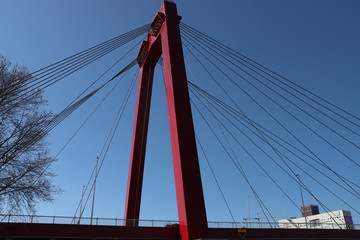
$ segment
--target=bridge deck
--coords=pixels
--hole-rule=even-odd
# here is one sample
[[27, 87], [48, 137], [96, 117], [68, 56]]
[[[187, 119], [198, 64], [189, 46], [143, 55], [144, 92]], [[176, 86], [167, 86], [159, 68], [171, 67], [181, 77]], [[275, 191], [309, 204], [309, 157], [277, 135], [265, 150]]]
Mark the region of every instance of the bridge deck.
[[[180, 239], [179, 230], [175, 227], [136, 227], [114, 226], [75, 225], [65, 224], [49, 224], [27, 223], [0, 223], [0, 239], [52, 239], [52, 240], [67, 239], [119, 239]], [[360, 231], [356, 230], [329, 230], [321, 229], [317, 230], [311, 229], [259, 229], [253, 228], [244, 230], [242, 237], [246, 239], [360, 239]], [[229, 239], [240, 238], [238, 229], [212, 228], [208, 228], [208, 239]]]

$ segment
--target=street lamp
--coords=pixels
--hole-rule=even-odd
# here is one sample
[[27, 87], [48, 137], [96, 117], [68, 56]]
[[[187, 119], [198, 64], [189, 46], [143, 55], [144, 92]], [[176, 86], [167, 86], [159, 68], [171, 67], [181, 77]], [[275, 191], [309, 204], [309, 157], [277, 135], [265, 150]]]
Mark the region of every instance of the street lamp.
[[298, 179], [300, 190], [301, 197], [302, 203], [301, 211], [302, 215], [304, 212], [305, 223], [307, 229], [308, 227], [307, 222], [307, 218], [306, 213], [304, 207], [304, 200], [303, 196], [302, 187], [301, 183], [300, 176], [301, 175], [297, 174], [295, 175]]

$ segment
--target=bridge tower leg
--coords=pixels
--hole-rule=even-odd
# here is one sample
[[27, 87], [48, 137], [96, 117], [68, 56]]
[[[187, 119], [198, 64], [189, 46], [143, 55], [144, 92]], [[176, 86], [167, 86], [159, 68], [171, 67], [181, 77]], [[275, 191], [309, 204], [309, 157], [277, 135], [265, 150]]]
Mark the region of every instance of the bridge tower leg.
[[138, 61], [140, 68], [139, 80], [133, 134], [128, 181], [125, 211], [125, 226], [137, 226], [139, 217], [145, 155], [151, 97], [154, 67], [162, 54], [163, 58], [164, 70], [169, 122], [177, 201], [180, 233], [183, 240], [207, 237], [207, 221], [197, 151], [186, 76], [180, 33], [179, 23], [181, 18], [177, 14], [176, 4], [165, 0], [151, 25], [152, 29], [148, 36], [147, 40], [143, 42], [138, 55]]

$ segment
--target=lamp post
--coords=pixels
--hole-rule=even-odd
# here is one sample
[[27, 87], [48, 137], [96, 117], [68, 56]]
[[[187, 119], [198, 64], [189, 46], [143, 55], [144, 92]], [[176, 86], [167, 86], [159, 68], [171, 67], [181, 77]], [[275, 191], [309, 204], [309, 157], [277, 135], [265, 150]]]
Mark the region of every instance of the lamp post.
[[82, 187], [82, 192], [81, 196], [80, 205], [79, 218], [78, 223], [79, 225], [82, 217], [83, 211], [82, 207], [83, 203], [84, 192], [85, 186]]
[[248, 211], [248, 217], [250, 226], [251, 228], [251, 221], [250, 208], [249, 197], [251, 196], [247, 195], [247, 199]]
[[96, 182], [98, 174], [98, 167], [99, 157], [96, 158], [95, 175], [93, 185], [93, 191], [92, 206], [91, 210], [90, 225], [92, 225], [93, 219], [94, 208], [95, 200], [96, 184]]
[[305, 212], [304, 209], [304, 201], [302, 189], [301, 183], [300, 176], [299, 174], [296, 174], [296, 176], [298, 179], [300, 190], [301, 197], [302, 203], [301, 213], [303, 213], [304, 211], [305, 224], [306, 228], [308, 228], [307, 221], [307, 217]]

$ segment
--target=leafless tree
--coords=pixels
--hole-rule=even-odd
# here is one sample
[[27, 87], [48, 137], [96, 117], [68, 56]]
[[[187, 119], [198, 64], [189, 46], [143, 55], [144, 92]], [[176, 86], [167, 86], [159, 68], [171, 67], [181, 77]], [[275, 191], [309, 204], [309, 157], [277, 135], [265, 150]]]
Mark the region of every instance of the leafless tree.
[[42, 97], [42, 92], [33, 92], [23, 95], [26, 90], [31, 84], [32, 79], [26, 67], [12, 66], [10, 62], [0, 55], [0, 210], [8, 212], [12, 214], [17, 213], [34, 213], [36, 205], [39, 201], [52, 201], [54, 194], [58, 192], [58, 188], [53, 185], [51, 181], [54, 174], [50, 171], [50, 166], [56, 159], [50, 156], [45, 139], [46, 135], [46, 128], [53, 116], [51, 112], [41, 111], [41, 106], [47, 102]]

